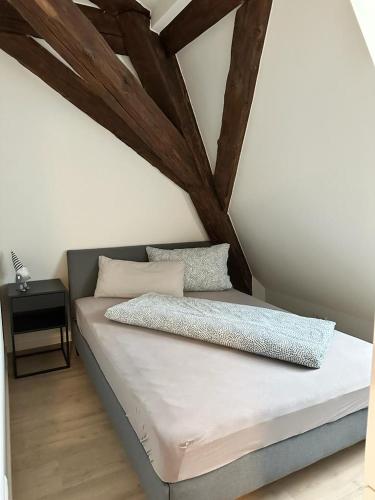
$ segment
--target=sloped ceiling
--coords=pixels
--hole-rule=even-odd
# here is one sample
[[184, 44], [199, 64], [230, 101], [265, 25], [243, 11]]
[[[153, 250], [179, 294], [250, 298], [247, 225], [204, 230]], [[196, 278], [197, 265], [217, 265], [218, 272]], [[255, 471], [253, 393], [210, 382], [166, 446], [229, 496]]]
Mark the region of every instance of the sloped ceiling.
[[232, 205], [231, 212], [242, 240], [261, 280], [270, 288], [356, 315], [372, 318], [375, 298], [375, 234], [374, 227], [375, 199], [373, 195], [375, 155], [373, 132], [375, 125], [375, 72], [349, 2], [316, 0], [282, 0], [275, 3], [256, 94]]
[[[375, 198], [374, 194], [375, 176], [375, 71], [350, 3], [339, 0], [274, 0], [252, 109], [230, 210], [231, 215], [254, 274], [267, 288], [359, 317], [372, 318], [375, 300]], [[228, 68], [228, 52], [225, 45], [230, 38], [233, 22], [229, 16], [180, 52], [179, 58], [202, 132], [212, 159], [215, 155], [222, 107], [222, 92]]]

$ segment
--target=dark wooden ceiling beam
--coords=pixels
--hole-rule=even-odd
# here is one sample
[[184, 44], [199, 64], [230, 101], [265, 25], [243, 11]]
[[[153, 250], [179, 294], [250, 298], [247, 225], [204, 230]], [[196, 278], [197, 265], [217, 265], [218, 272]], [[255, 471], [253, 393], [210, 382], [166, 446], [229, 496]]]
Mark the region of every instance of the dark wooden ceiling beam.
[[[119, 54], [126, 55], [126, 51], [123, 37], [121, 33], [116, 20], [112, 15], [94, 7], [82, 5], [78, 5], [79, 8], [102, 35], [115, 53]], [[4, 32], [15, 33], [33, 36], [37, 38], [41, 37], [39, 33], [9, 4], [7, 0], [0, 0], [0, 32]]]
[[169, 25], [164, 28], [160, 34], [161, 39], [168, 54], [175, 54], [198, 37], [204, 32], [214, 25], [226, 15], [241, 4], [244, 0], [193, 0], [173, 19]]
[[78, 5], [80, 10], [102, 35], [114, 52], [121, 55], [127, 55], [126, 46], [124, 39], [114, 16], [100, 9], [93, 7], [82, 5]]
[[183, 137], [139, 84], [137, 80], [116, 56], [94, 27], [71, 0], [11, 0], [12, 4], [21, 14], [87, 83], [90, 90], [104, 101], [164, 163], [170, 169], [181, 179], [186, 187], [194, 185], [198, 180], [192, 171], [193, 159]]
[[221, 207], [214, 186], [213, 177], [207, 156], [182, 75], [176, 57], [168, 57], [158, 35], [150, 30], [149, 21], [135, 12], [126, 12], [118, 16], [120, 26], [127, 38], [127, 47], [130, 58], [144, 87], [160, 107], [181, 131], [193, 154], [197, 174], [201, 177], [199, 188], [193, 187], [187, 189], [195, 207], [211, 241], [215, 243], [229, 242], [230, 246], [229, 264], [234, 287], [251, 294], [252, 278], [250, 270], [228, 214]]
[[179, 186], [184, 188], [183, 183], [171, 170], [167, 169], [163, 163], [123, 121], [99, 98], [94, 95], [87, 86], [85, 81], [38, 43], [27, 36], [7, 33], [0, 33], [0, 48], [52, 88], [67, 100], [117, 137]]
[[229, 243], [230, 245], [228, 264], [230, 271], [232, 284], [236, 289], [248, 294], [252, 294], [252, 275], [250, 269], [229, 215], [223, 210], [214, 191], [204, 187], [200, 189], [190, 189], [189, 194], [194, 205], [205, 229], [212, 243]]
[[150, 18], [151, 16], [150, 11], [143, 6], [136, 0], [92, 0], [94, 4], [98, 5], [102, 9], [115, 15], [119, 14], [123, 12], [127, 12], [131, 11], [140, 13]]
[[214, 177], [217, 192], [224, 211], [228, 209], [231, 197], [252, 103], [253, 99], [266, 32], [272, 4], [272, 0], [248, 0], [236, 13], [235, 24], [232, 45], [230, 69], [228, 75], [224, 100], [224, 105], [221, 130], [218, 145], [217, 159]]
[[[211, 241], [215, 243], [226, 242], [230, 244], [229, 264], [233, 285], [240, 290], [251, 294], [252, 276], [229, 216], [221, 204], [216, 192], [213, 177], [181, 72], [175, 57], [168, 57], [158, 36], [150, 31], [148, 17], [128, 3], [129, 10], [109, 10], [117, 16], [122, 31], [128, 32], [127, 43], [131, 51], [131, 57], [147, 92], [113, 53], [104, 40], [78, 8], [69, 0], [10, 0], [35, 31], [39, 34], [61, 55], [74, 71], [62, 63], [36, 42], [25, 35], [0, 34], [0, 46], [71, 102], [126, 143], [177, 184], [188, 192]], [[125, 1], [118, 0], [118, 9], [124, 7]]]
[[150, 30], [150, 21], [146, 17], [135, 12], [128, 11], [118, 15], [118, 19], [119, 25], [124, 37], [128, 40], [127, 48], [130, 59], [144, 88], [147, 92], [163, 111], [176, 127], [180, 128], [180, 119], [175, 100], [175, 94], [171, 80], [172, 76], [170, 69], [165, 61], [165, 57], [158, 41], [158, 35]]
[[147, 19], [135, 12], [126, 12], [118, 16], [119, 24], [127, 40], [127, 48], [130, 58], [145, 89], [162, 110], [181, 132], [190, 148], [197, 169], [202, 181], [207, 185], [213, 184], [211, 168], [208, 159], [182, 75], [179, 65], [175, 56], [167, 57], [159, 36], [150, 29], [150, 25]]

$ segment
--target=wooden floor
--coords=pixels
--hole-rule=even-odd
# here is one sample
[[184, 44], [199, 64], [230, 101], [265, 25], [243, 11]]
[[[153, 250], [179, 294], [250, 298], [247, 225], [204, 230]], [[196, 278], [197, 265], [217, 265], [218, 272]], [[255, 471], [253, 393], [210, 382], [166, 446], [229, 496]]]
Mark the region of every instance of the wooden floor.
[[[144, 500], [141, 486], [124, 453], [79, 359], [74, 356], [72, 369], [18, 380], [10, 379], [10, 402], [14, 500]], [[362, 474], [364, 446], [360, 444], [264, 488], [246, 496], [241, 500], [358, 500], [362, 498], [363, 490]]]

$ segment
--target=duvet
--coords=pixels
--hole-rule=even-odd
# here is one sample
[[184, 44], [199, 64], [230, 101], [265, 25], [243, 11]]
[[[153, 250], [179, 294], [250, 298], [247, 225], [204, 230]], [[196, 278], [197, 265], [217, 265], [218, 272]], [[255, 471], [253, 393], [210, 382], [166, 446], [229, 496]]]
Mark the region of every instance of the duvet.
[[106, 318], [117, 322], [153, 329], [199, 340], [297, 364], [312, 368], [320, 368], [334, 334], [335, 322], [304, 317], [282, 311], [244, 305], [187, 297], [180, 298], [150, 293], [109, 308], [105, 314]]

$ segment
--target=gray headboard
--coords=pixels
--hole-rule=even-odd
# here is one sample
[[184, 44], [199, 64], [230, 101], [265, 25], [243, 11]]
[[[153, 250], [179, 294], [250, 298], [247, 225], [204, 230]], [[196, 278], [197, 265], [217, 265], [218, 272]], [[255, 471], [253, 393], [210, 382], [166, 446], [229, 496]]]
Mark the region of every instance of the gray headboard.
[[146, 250], [146, 246], [152, 246], [169, 249], [210, 246], [211, 242], [191, 242], [187, 243], [158, 244], [94, 249], [69, 250], [67, 253], [68, 266], [69, 286], [71, 313], [74, 315], [74, 301], [79, 298], [83, 297], [94, 296], [98, 273], [98, 256], [103, 255], [113, 259], [124, 260], [129, 260], [141, 262], [148, 261]]

